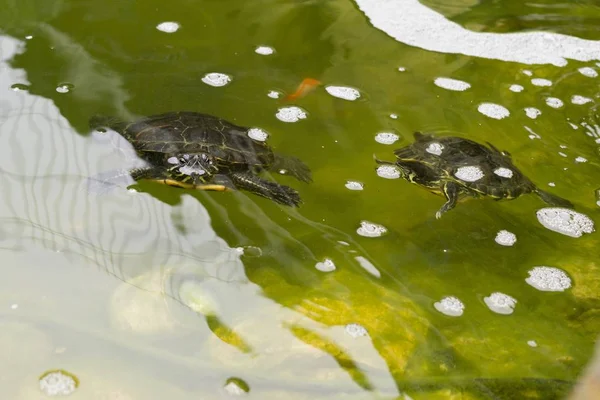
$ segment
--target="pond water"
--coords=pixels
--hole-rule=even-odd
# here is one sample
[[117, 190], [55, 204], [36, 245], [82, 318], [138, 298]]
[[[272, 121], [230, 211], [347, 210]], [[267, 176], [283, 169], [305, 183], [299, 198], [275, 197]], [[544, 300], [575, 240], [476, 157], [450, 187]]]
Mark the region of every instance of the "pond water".
[[[600, 96], [600, 8], [595, 1], [536, 0], [532, 2], [457, 0], [203, 1], [0, 0], [0, 32], [0, 347], [5, 361], [0, 368], [0, 391], [10, 399], [40, 399], [40, 377], [49, 371], [64, 370], [78, 378], [73, 399], [219, 399], [238, 395], [258, 399], [450, 399], [563, 398], [588, 362], [600, 327], [599, 233], [574, 238], [549, 230], [539, 223], [535, 213], [547, 205], [531, 194], [512, 201], [474, 200], [462, 203], [438, 220], [434, 215], [445, 200], [419, 187], [376, 170], [375, 158], [393, 161], [393, 149], [413, 143], [413, 131], [459, 135], [509, 151], [516, 165], [539, 187], [574, 202], [576, 209], [599, 224], [596, 190], [600, 188], [600, 119], [596, 109]], [[304, 204], [296, 210], [244, 192], [193, 192], [145, 182], [100, 193], [88, 190], [88, 177], [132, 166], [131, 154], [116, 135], [90, 130], [88, 120], [98, 114], [131, 118], [179, 110], [200, 111], [255, 129], [276, 151], [298, 157], [311, 168], [314, 181], [308, 185], [277, 174], [272, 178], [299, 191]], [[323, 84], [292, 102], [282, 101], [307, 77]], [[306, 116], [292, 123], [278, 119], [279, 108], [297, 106]]]

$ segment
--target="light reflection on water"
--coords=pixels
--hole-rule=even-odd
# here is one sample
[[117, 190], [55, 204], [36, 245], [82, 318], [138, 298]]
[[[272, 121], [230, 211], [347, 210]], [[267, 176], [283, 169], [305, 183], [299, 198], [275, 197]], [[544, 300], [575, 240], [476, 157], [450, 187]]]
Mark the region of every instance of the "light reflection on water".
[[[580, 257], [598, 244], [595, 236], [569, 243], [540, 227], [535, 219], [536, 198], [507, 203], [477, 202], [453, 211], [441, 223], [432, 218], [440, 199], [399, 179], [382, 179], [376, 174], [372, 154], [393, 154], [372, 139], [375, 132], [398, 131], [407, 139], [416, 128], [442, 133], [460, 129], [474, 138], [504, 144], [527, 171], [560, 183], [557, 188], [584, 207], [593, 205], [598, 156], [590, 148], [594, 123], [583, 124], [570, 104], [553, 111], [544, 104], [551, 97], [567, 102], [575, 93], [595, 99], [596, 93], [580, 80], [593, 79], [579, 71], [594, 64], [575, 63], [562, 67], [532, 65], [529, 77], [518, 66], [425, 52], [376, 36], [358, 11], [339, 3], [316, 5], [307, 2], [291, 8], [273, 8], [272, 18], [305, 22], [305, 34], [283, 43], [270, 24], [252, 28], [270, 34], [244, 42], [246, 58], [239, 57], [240, 49], [206, 52], [232, 40], [208, 35], [216, 42], [197, 49], [198, 37], [189, 34], [195, 26], [180, 18], [177, 33], [155, 32], [159, 20], [139, 16], [154, 36], [146, 42], [168, 43], [158, 51], [99, 30], [91, 41], [70, 24], [39, 23], [28, 46], [7, 36], [1, 37], [0, 87], [7, 88], [0, 101], [0, 163], [3, 194], [0, 235], [4, 273], [1, 293], [5, 306], [1, 346], [17, 342], [9, 392], [14, 398], [34, 396], [28, 378], [66, 362], [83, 383], [79, 393], [82, 398], [101, 398], [115, 392], [125, 398], [155, 398], [159, 392], [177, 398], [216, 396], [232, 376], [246, 380], [254, 397], [329, 398], [341, 393], [347, 398], [372, 398], [372, 392], [392, 397], [405, 390], [414, 397], [448, 388], [479, 393], [509, 387], [560, 392], [577, 375], [587, 356], [595, 325], [589, 313], [598, 308], [592, 275], [596, 261]], [[83, 135], [89, 115], [111, 111], [124, 117], [166, 109], [196, 109], [265, 127], [272, 145], [294, 153], [314, 168], [315, 183], [299, 189], [306, 202], [299, 211], [282, 208], [237, 193], [184, 195], [159, 187], [140, 185], [139, 192], [118, 191], [105, 196], [92, 196], [82, 188], [86, 178], [104, 170], [129, 167], [127, 156], [113, 146]], [[306, 75], [360, 89], [360, 101], [348, 102], [318, 90], [297, 102], [310, 117], [294, 125], [278, 121], [275, 116], [282, 103], [264, 95], [274, 88], [291, 88]], [[543, 262], [564, 268], [578, 285], [556, 298], [537, 293], [524, 282], [528, 269]], [[490, 312], [483, 298], [506, 291], [520, 301], [511, 316]], [[453, 295], [466, 305], [457, 319], [437, 314], [435, 302]], [[249, 7], [238, 20], [233, 14], [204, 28], [236, 35], [234, 21], [247, 21]], [[209, 71], [226, 71], [232, 84], [206, 87], [201, 78]], [[500, 248], [493, 239], [500, 229], [508, 229], [520, 238], [515, 248]], [[571, 54], [521, 50], [510, 56], [528, 55], [555, 64]], [[448, 80], [472, 86], [465, 92], [450, 91], [433, 83], [438, 76]], [[477, 104], [502, 105], [500, 110], [504, 119], [478, 114]], [[266, 58], [254, 54], [259, 43], [270, 43], [278, 52]], [[533, 106], [548, 109], [532, 123], [521, 110]], [[260, 249], [257, 257], [245, 257], [235, 248], [252, 246]], [[577, 58], [588, 59], [598, 44], [590, 40]], [[558, 144], [569, 139], [569, 160], [557, 155]], [[364, 190], [353, 194], [344, 185], [354, 178]], [[46, 54], [40, 74], [30, 57]], [[350, 336], [347, 327], [362, 327], [368, 335]], [[314, 46], [321, 52], [288, 61]], [[59, 61], [51, 63], [45, 46], [51, 46]], [[165, 62], [160, 58], [179, 51], [188, 58], [176, 56]], [[591, 162], [571, 165], [576, 154]], [[531, 79], [545, 79], [553, 85], [535, 85]], [[403, 51], [407, 58], [388, 60]], [[535, 340], [539, 353], [526, 344]], [[525, 379], [501, 381], [507, 375]], [[473, 72], [473, 62], [486, 73]], [[525, 89], [516, 95], [514, 84]]]

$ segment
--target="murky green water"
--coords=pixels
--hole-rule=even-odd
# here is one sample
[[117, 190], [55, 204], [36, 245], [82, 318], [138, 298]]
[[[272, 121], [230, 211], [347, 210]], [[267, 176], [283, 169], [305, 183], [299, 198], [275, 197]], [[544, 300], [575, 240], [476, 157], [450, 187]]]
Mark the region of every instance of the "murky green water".
[[[517, 164], [537, 185], [574, 202], [577, 210], [600, 222], [594, 192], [600, 185], [596, 104], [600, 79], [581, 67], [600, 70], [599, 8], [593, 1], [481, 2], [470, 1], [418, 2], [411, 0], [381, 1], [376, 10], [399, 9], [406, 19], [395, 24], [401, 33], [388, 32], [368, 1], [144, 1], [0, 1], [0, 18], [0, 267], [0, 346], [7, 359], [0, 371], [1, 393], [11, 399], [39, 399], [38, 378], [47, 370], [64, 369], [76, 375], [81, 383], [72, 398], [95, 399], [223, 398], [226, 380], [236, 376], [249, 384], [249, 399], [362, 398], [469, 399], [562, 398], [588, 361], [600, 326], [598, 232], [575, 239], [544, 229], [535, 214], [544, 205], [535, 195], [508, 202], [468, 201], [436, 221], [435, 213], [444, 200], [404, 181], [383, 179], [375, 174], [374, 156], [392, 161], [393, 149], [412, 142], [412, 131], [452, 132], [508, 150]], [[298, 189], [305, 203], [296, 211], [245, 193], [193, 193], [146, 183], [98, 197], [84, 189], [87, 176], [129, 165], [129, 159], [104, 136], [90, 133], [87, 120], [94, 114], [140, 116], [176, 110], [200, 111], [266, 130], [275, 150], [302, 158], [313, 171], [314, 183], [306, 185], [283, 175], [273, 178]], [[307, 77], [360, 90], [357, 102], [334, 98], [322, 87], [293, 103], [307, 111], [309, 118], [292, 124], [274, 118], [283, 101], [266, 96], [272, 90], [288, 95]], [[533, 266], [557, 266], [568, 273], [574, 285], [564, 292], [539, 292], [524, 281]], [[500, 291], [518, 300], [513, 315], [492, 313], [483, 298]], [[466, 305], [462, 317], [450, 317], [437, 312], [434, 303], [453, 295]], [[356, 234], [362, 220], [384, 225], [388, 234], [373, 239]], [[477, 111], [485, 101], [504, 106], [511, 115], [498, 121]], [[535, 49], [531, 37], [504, 35], [533, 29], [588, 39], [584, 41], [549, 33]], [[201, 78], [210, 71], [228, 74], [233, 80], [223, 88], [206, 85]], [[433, 84], [441, 76], [470, 83], [467, 91], [451, 91]], [[518, 236], [514, 247], [499, 246], [493, 239], [503, 228]], [[391, 147], [374, 141], [376, 133], [387, 131], [402, 137]], [[155, 28], [164, 21], [177, 21], [180, 29], [170, 34]], [[328, 258], [336, 265], [334, 272], [321, 272], [314, 265]], [[353, 338], [349, 324], [360, 324], [369, 334]], [[267, 56], [254, 53], [258, 45], [272, 46], [276, 53]], [[347, 180], [364, 183], [363, 191], [347, 190]], [[534, 120], [524, 112], [529, 106], [542, 112]], [[549, 96], [563, 101], [556, 109], [545, 103]], [[448, 27], [433, 23], [441, 14], [447, 16]], [[535, 78], [551, 81], [551, 87], [532, 84]], [[591, 101], [573, 105], [575, 94]]]

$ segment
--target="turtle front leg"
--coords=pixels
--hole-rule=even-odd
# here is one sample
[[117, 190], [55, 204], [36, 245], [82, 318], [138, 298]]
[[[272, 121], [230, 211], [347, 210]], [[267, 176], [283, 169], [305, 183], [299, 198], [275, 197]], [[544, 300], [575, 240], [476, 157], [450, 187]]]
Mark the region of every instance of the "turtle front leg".
[[297, 207], [302, 202], [297, 191], [287, 186], [281, 185], [261, 178], [248, 171], [236, 172], [230, 175], [232, 182], [238, 189], [242, 189], [284, 205], [293, 206]]
[[142, 169], [138, 169], [130, 171], [132, 178], [137, 181], [142, 180], [148, 180], [174, 187], [185, 189], [194, 190], [221, 191], [225, 191], [229, 189], [224, 185], [219, 183], [211, 184], [197, 184], [178, 181], [170, 177], [163, 168], [146, 168]]
[[439, 219], [441, 218], [442, 214], [450, 210], [455, 207], [458, 200], [459, 194], [459, 189], [458, 185], [454, 182], [447, 182], [442, 186], [442, 190], [447, 200], [445, 204], [436, 212], [436, 218]]

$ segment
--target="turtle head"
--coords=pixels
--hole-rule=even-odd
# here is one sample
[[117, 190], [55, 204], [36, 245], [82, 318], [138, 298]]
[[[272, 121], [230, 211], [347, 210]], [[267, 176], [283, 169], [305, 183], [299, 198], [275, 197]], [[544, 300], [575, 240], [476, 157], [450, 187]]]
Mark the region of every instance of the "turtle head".
[[200, 153], [190, 154], [186, 153], [171, 156], [167, 159], [168, 169], [171, 174], [178, 180], [182, 182], [190, 182], [195, 184], [208, 182], [218, 171], [214, 158], [206, 153]]

